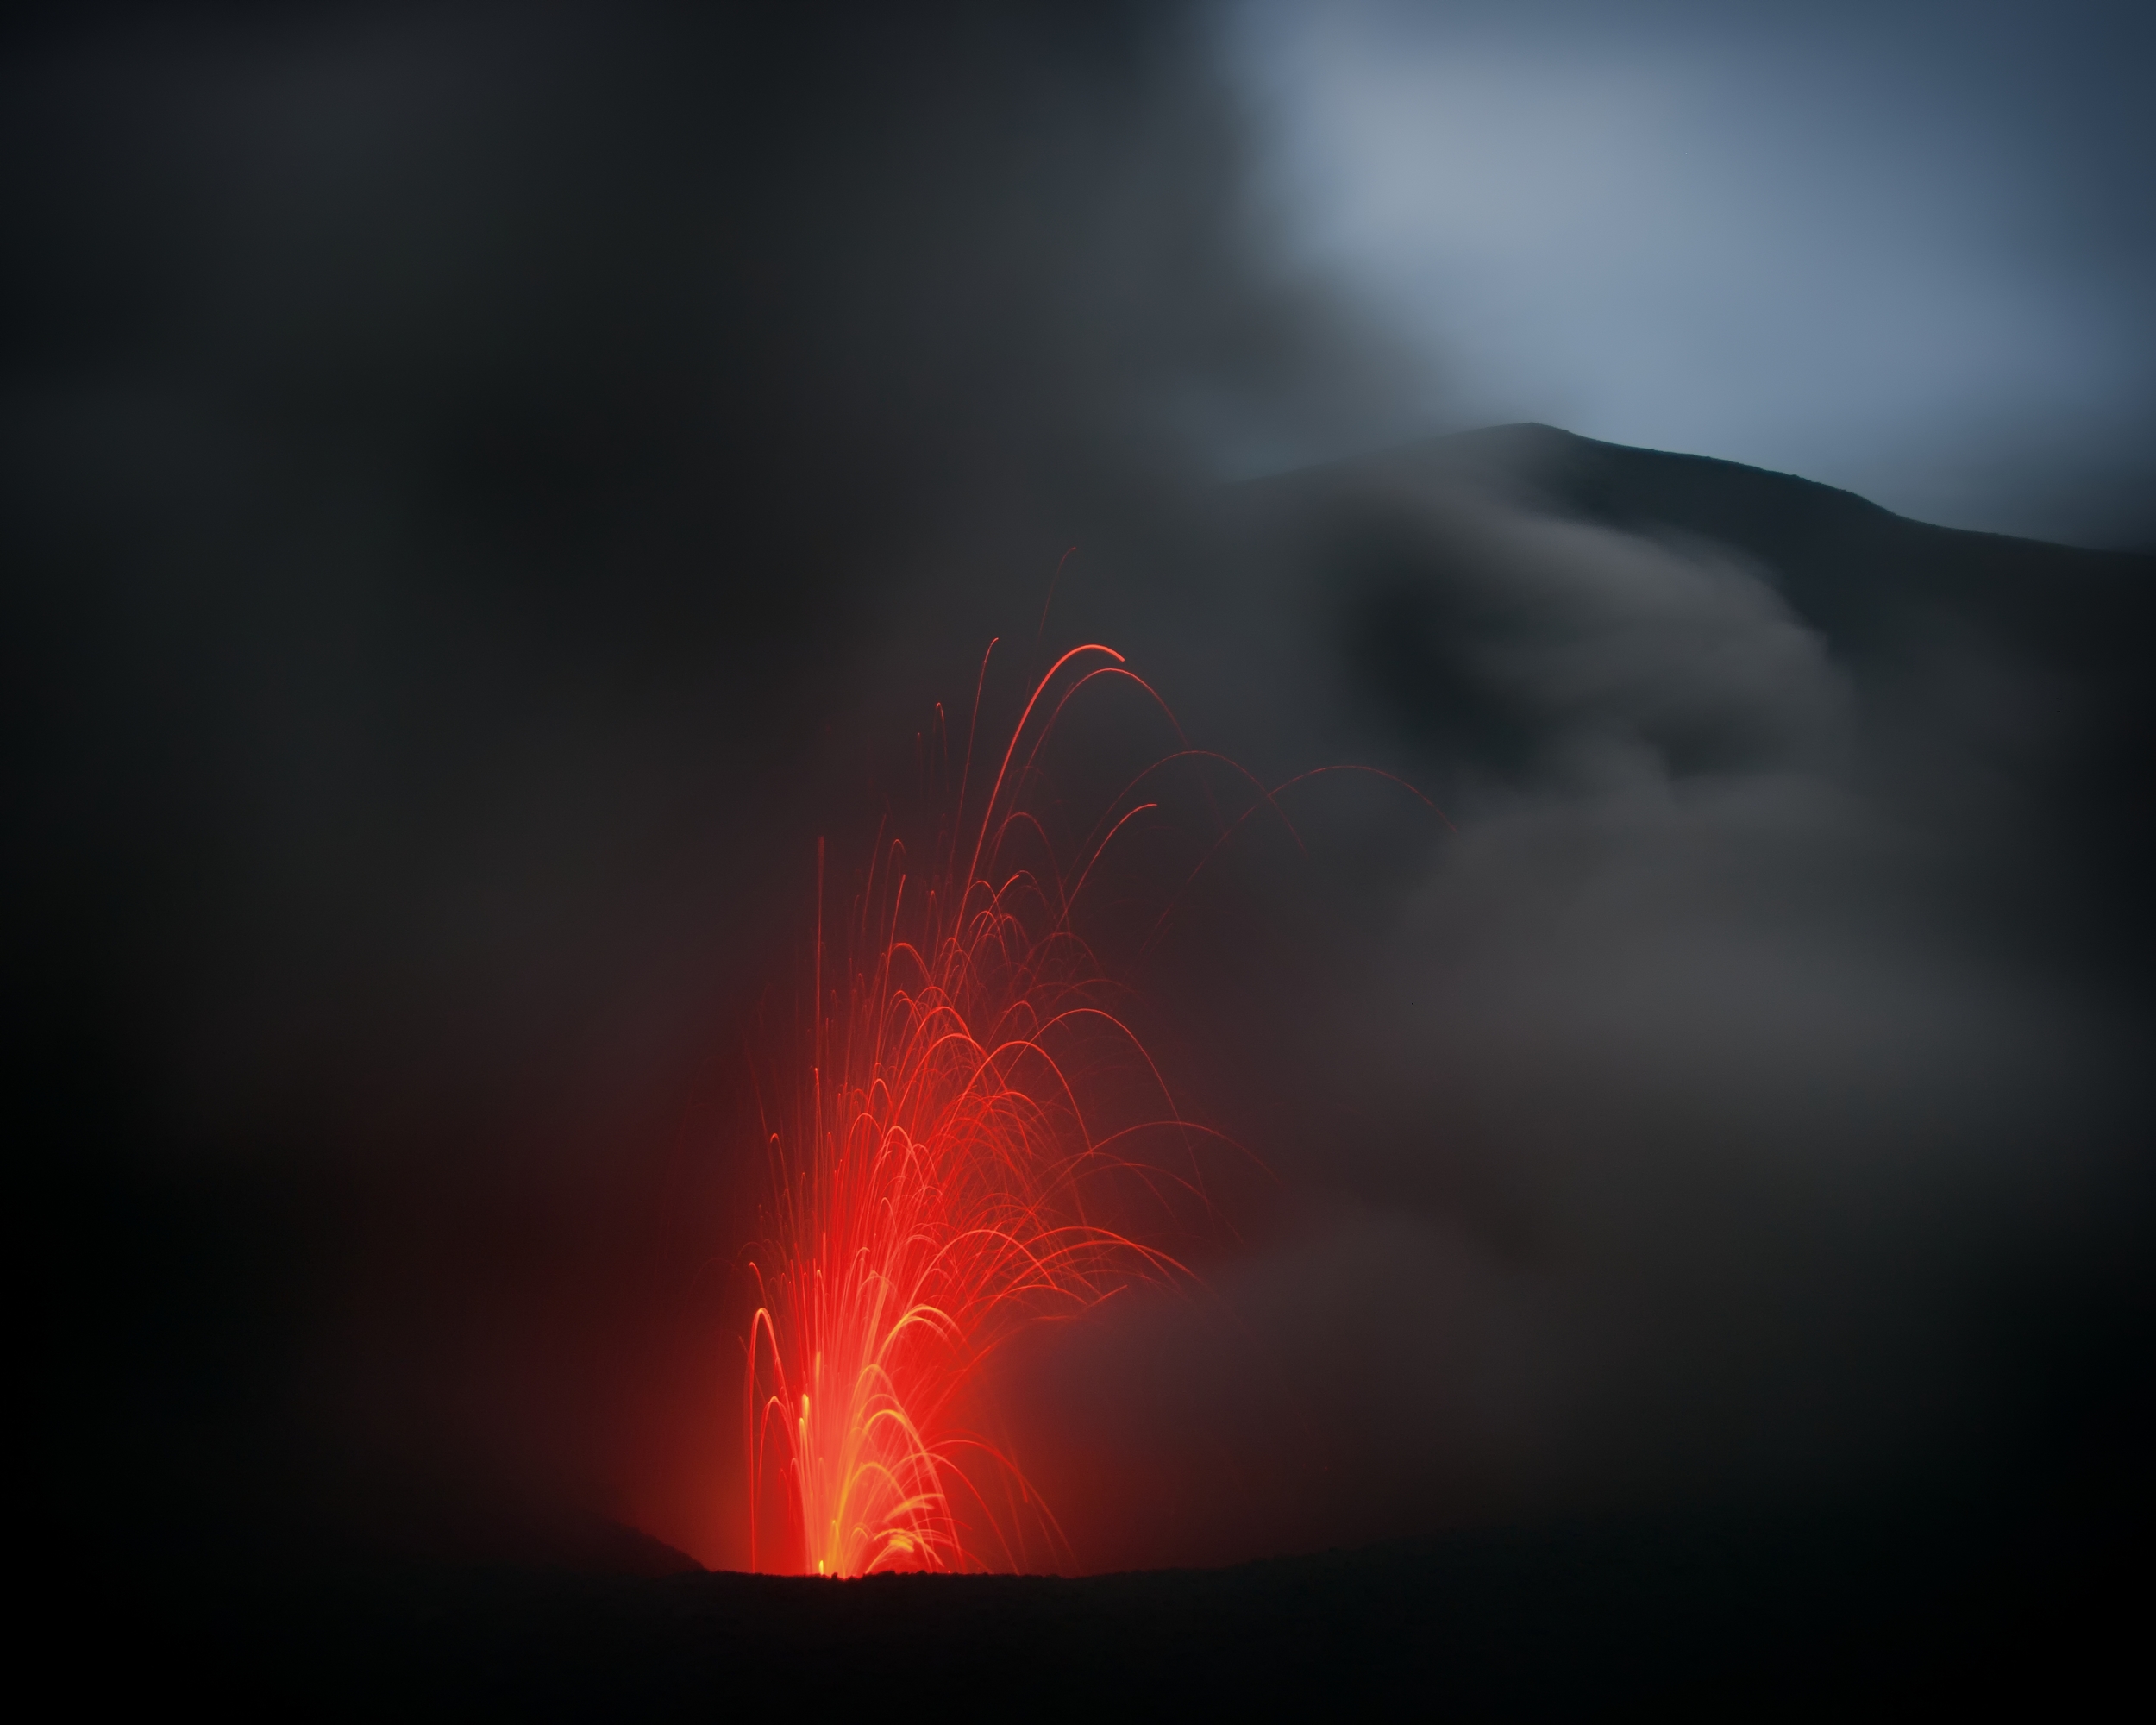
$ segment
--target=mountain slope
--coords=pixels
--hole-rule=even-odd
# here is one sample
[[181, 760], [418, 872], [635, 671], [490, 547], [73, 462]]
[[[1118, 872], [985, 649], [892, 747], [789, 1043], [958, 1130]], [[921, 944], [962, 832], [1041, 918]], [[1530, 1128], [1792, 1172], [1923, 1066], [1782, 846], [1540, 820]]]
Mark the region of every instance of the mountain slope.
[[1686, 534], [1743, 552], [1770, 569], [1795, 608], [1844, 649], [1858, 654], [1896, 643], [1924, 606], [1946, 605], [2013, 633], [2028, 647], [2083, 657], [2092, 647], [2106, 671], [2138, 664], [2142, 645], [2126, 637], [2156, 621], [2156, 556], [2063, 546], [1917, 523], [1833, 486], [1719, 459], [1609, 444], [1534, 423], [1461, 434], [1387, 460], [1428, 462], [1512, 486], [1525, 504], [1630, 532]]

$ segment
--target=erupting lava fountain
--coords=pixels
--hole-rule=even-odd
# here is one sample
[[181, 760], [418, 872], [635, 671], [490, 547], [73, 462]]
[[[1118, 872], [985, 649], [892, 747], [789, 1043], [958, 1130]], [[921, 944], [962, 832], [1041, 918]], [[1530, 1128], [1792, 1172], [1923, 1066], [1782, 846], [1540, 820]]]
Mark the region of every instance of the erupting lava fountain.
[[[1166, 1251], [1136, 1237], [1129, 1217], [1205, 1203], [1193, 1140], [1206, 1133], [1184, 1121], [1073, 914], [1108, 848], [1148, 809], [1143, 788], [1168, 762], [1220, 762], [1223, 758], [1183, 747], [1146, 768], [1060, 867], [1047, 821], [1027, 806], [1044, 746], [1074, 695], [1106, 680], [1154, 693], [1110, 648], [1089, 644], [1064, 654], [1033, 688], [978, 814], [967, 812], [971, 728], [954, 802], [925, 870], [912, 875], [903, 844], [881, 839], [835, 955], [844, 980], [829, 980], [819, 877], [812, 1044], [790, 1129], [768, 1126], [772, 1183], [765, 1263], [751, 1264], [759, 1302], [747, 1338], [751, 1566], [824, 1575], [1018, 1567], [1032, 1538], [1066, 1552], [1060, 1530], [1003, 1448], [964, 1423], [989, 1355], [1029, 1319], [1081, 1311], [1137, 1282], [1186, 1274]], [[1138, 1159], [1145, 1142], [1179, 1144], [1181, 1172]]]

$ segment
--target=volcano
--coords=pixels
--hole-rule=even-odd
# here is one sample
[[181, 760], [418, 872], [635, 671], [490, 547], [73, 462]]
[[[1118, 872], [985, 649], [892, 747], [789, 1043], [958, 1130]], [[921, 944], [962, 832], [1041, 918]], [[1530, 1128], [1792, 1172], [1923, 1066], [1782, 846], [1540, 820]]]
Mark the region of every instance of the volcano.
[[[1917, 1485], [1906, 1480], [1664, 1511], [1511, 1519], [1451, 1533], [1225, 1567], [1078, 1577], [894, 1574], [849, 1582], [713, 1573], [645, 1534], [498, 1539], [490, 1552], [385, 1555], [363, 1540], [238, 1537], [203, 1504], [148, 1540], [186, 1588], [74, 1552], [65, 1615], [73, 1629], [130, 1655], [96, 1660], [91, 1685], [204, 1687], [313, 1706], [413, 1702], [576, 1713], [856, 1703], [903, 1690], [1050, 1717], [1226, 1704], [1448, 1706], [1476, 1718], [1573, 1717], [1614, 1710], [1755, 1712], [1779, 1708], [1896, 1709], [2103, 1692], [2134, 1646], [2126, 1606], [2149, 1519], [2143, 1457], [2155, 1428], [2139, 1359], [2147, 1313], [2128, 1300], [2081, 1356], [2046, 1353], [2042, 1395], [1979, 1468]], [[1473, 433], [1240, 486], [1229, 508], [1335, 568], [1376, 557], [1391, 580], [1442, 584], [1444, 555], [1382, 530], [1400, 498], [1470, 499], [1535, 521], [1603, 530], [1753, 572], [1821, 639], [1854, 686], [1866, 724], [1953, 710], [1934, 680], [1942, 651], [2024, 668], [2056, 697], [2033, 791], [2044, 844], [2084, 858], [2084, 901], [2059, 908], [2063, 923], [2103, 904], [2102, 969], [2115, 977], [2144, 974], [2156, 689], [2140, 668], [2156, 613], [2156, 559], [1946, 530], [1901, 518], [1846, 492], [1717, 460], [1632, 449], [1530, 424]], [[1371, 691], [1442, 756], [1475, 737], [1476, 672], [1410, 612], [1369, 662]]]

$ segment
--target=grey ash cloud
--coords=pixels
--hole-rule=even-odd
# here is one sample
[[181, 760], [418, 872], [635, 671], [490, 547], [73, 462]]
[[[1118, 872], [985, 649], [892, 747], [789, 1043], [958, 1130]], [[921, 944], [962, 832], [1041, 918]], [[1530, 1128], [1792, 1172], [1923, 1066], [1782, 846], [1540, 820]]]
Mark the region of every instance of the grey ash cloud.
[[[1234, 1429], [1307, 1543], [1438, 1518], [1835, 1490], [1943, 1489], [2059, 1465], [2056, 1427], [2139, 1430], [2134, 1364], [2145, 1349], [2148, 1015], [2140, 995], [2153, 934], [2140, 889], [2155, 718], [2135, 657], [2153, 607], [2148, 561], [1928, 529], [1810, 482], [1516, 427], [1244, 487], [1219, 589], [1235, 662], [1343, 757], [1382, 761], [1438, 792], [1452, 828], [1427, 845], [1371, 827], [1322, 888], [1359, 908], [1316, 963], [1279, 963], [1280, 996], [1249, 1016], [1248, 1129], [1319, 1201], [1299, 1233], [1229, 1269], [1219, 1284], [1255, 1344]], [[1160, 1382], [1204, 1381], [1218, 1336], [1197, 1325]]]

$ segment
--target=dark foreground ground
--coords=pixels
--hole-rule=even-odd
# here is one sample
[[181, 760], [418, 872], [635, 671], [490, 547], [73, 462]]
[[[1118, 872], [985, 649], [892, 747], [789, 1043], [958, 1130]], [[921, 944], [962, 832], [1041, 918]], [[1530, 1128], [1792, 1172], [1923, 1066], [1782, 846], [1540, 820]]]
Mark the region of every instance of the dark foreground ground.
[[98, 1568], [73, 1591], [69, 1687], [83, 1703], [120, 1688], [143, 1700], [365, 1713], [718, 1717], [777, 1706], [790, 1718], [823, 1718], [842, 1705], [1019, 1719], [1289, 1710], [1323, 1716], [1366, 1703], [1458, 1719], [1945, 1717], [2010, 1703], [2027, 1717], [2131, 1716], [2150, 1700], [2141, 1543], [2125, 1523], [2096, 1513], [2027, 1517], [2007, 1527], [1978, 1515], [1901, 1506], [1870, 1511], [1673, 1518], [1555, 1531], [1476, 1534], [1271, 1560], [1225, 1570], [1088, 1578], [893, 1577], [840, 1583], [667, 1570], [671, 1553], [628, 1535], [580, 1568], [357, 1560], [277, 1565], [181, 1558]]

